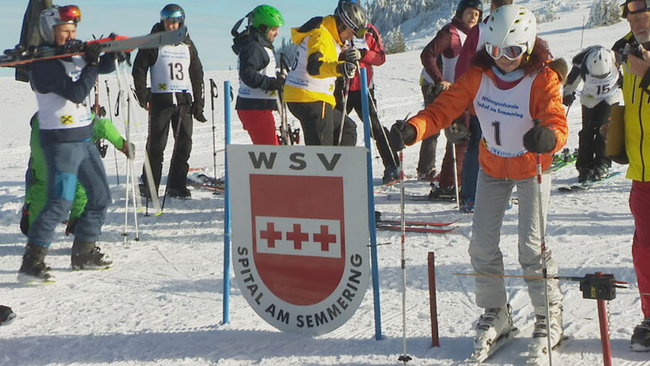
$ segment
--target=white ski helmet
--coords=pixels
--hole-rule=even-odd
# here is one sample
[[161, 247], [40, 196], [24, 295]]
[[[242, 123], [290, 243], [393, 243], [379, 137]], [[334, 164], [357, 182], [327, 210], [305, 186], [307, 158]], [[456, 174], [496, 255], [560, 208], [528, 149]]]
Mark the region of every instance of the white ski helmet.
[[593, 47], [585, 58], [584, 64], [585, 64], [590, 75], [597, 78], [603, 78], [607, 76], [612, 69], [615, 59], [614, 52], [602, 46], [598, 45]]
[[537, 35], [535, 15], [526, 7], [519, 5], [507, 5], [498, 8], [491, 14], [485, 28], [485, 42], [500, 47], [517, 46], [525, 45], [527, 49], [527, 53], [530, 54], [535, 44], [535, 40]]
[[54, 44], [55, 42], [53, 28], [58, 25], [67, 24], [76, 24], [81, 21], [81, 13], [79, 8], [75, 5], [68, 5], [64, 6], [55, 6], [45, 9], [41, 12], [39, 24], [39, 30], [43, 43], [50, 44]]

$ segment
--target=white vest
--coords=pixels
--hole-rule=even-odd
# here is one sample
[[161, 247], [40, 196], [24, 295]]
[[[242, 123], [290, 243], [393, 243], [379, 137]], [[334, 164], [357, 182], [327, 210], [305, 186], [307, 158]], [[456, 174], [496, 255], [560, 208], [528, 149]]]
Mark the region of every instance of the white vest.
[[495, 155], [503, 157], [514, 157], [522, 155], [527, 152], [523, 145], [523, 137], [534, 125], [530, 112], [530, 101], [531, 87], [537, 73], [525, 77], [514, 87], [508, 90], [500, 90], [487, 75], [483, 74], [481, 82], [473, 103], [483, 134], [483, 139], [488, 150]]
[[176, 45], [167, 45], [159, 48], [158, 57], [156, 62], [151, 69], [151, 93], [163, 93], [180, 92], [184, 91], [191, 92], [191, 81], [189, 73], [190, 61], [190, 56], [189, 45], [181, 43]]
[[616, 103], [623, 103], [622, 91], [617, 86], [619, 75], [619, 71], [614, 64], [608, 76], [602, 79], [595, 78], [589, 74], [585, 74], [583, 88], [581, 92], [581, 104], [582, 104], [589, 108], [593, 108], [599, 103], [604, 100], [610, 105]]
[[[49, 93], [43, 94], [35, 91], [39, 108], [38, 113], [39, 122], [41, 130], [49, 130], [72, 129], [87, 126], [92, 123], [92, 119], [89, 102], [77, 104], [55, 93]], [[81, 73], [86, 64], [81, 56], [73, 56], [71, 61], [67, 61], [59, 60], [64, 67], [67, 75], [75, 82], [79, 79]]]
[[[306, 36], [299, 46], [290, 72], [287, 77], [286, 84], [302, 89], [321, 93], [331, 95], [334, 93], [336, 77], [322, 78], [316, 78], [312, 76], [307, 72], [308, 56], [308, 43], [311, 36]], [[336, 54], [340, 54], [340, 46], [335, 42]]]
[[[277, 94], [276, 90], [269, 91], [258, 88], [253, 88], [245, 84], [240, 78], [240, 84], [238, 94], [238, 96], [245, 98], [256, 99], [275, 99]], [[264, 47], [264, 48], [268, 55], [270, 60], [267, 66], [259, 72], [261, 74], [265, 76], [273, 78], [276, 77], [276, 63], [275, 56], [271, 48]], [[238, 69], [240, 61], [238, 56]]]
[[[443, 80], [448, 82], [453, 83], [455, 78], [455, 72], [456, 64], [458, 60], [460, 53], [459, 49], [459, 53], [453, 58], [449, 58], [441, 54], [442, 62], [442, 72]], [[455, 27], [450, 30], [455, 33], [459, 36], [460, 42], [460, 48], [462, 51], [462, 47], [466, 41], [467, 35]], [[433, 84], [435, 83], [431, 77], [423, 67], [421, 74], [421, 79], [425, 80], [428, 84]]]

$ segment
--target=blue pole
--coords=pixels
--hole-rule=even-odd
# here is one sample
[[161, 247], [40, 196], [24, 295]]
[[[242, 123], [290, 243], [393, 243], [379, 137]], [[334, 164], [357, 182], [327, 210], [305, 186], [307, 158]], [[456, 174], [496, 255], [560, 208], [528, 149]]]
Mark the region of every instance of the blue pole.
[[380, 302], [379, 279], [375, 213], [372, 166], [371, 139], [370, 131], [372, 127], [369, 115], [369, 94], [367, 86], [367, 72], [365, 68], [360, 68], [360, 79], [362, 98], [362, 112], [364, 124], [364, 139], [366, 148], [367, 174], [368, 219], [371, 245], [370, 247], [371, 255], [372, 276], [375, 320], [375, 340], [382, 340]]
[[231, 221], [230, 188], [228, 164], [228, 146], [231, 142], [231, 91], [230, 81], [224, 81], [224, 91], [225, 95], [224, 100], [225, 128], [225, 193], [224, 246], [224, 260], [223, 283], [223, 324], [229, 324], [230, 274], [230, 255]]

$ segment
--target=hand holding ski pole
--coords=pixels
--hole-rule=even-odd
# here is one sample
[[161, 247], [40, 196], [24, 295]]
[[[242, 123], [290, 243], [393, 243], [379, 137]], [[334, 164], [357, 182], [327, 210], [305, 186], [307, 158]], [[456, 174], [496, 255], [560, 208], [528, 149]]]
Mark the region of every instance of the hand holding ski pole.
[[416, 132], [415, 127], [408, 123], [408, 114], [404, 119], [396, 121], [393, 125], [390, 130], [389, 137], [389, 141], [391, 146], [394, 151], [400, 151], [404, 149], [406, 145], [413, 143], [416, 137]]
[[523, 137], [523, 142], [525, 149], [532, 153], [542, 154], [551, 152], [555, 147], [557, 140], [554, 132], [546, 126], [541, 125], [540, 120], [534, 120], [535, 126], [528, 131]]

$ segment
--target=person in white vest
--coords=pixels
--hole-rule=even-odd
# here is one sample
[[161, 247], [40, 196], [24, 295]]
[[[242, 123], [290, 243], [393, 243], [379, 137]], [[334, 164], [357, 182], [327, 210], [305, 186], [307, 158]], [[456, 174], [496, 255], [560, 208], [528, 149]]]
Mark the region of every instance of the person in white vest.
[[576, 55], [572, 61], [573, 66], [564, 89], [563, 103], [568, 107], [574, 102], [577, 88], [582, 80], [583, 86], [580, 96], [580, 101], [582, 105], [582, 129], [579, 134], [579, 145], [576, 166], [578, 173], [578, 182], [597, 181], [607, 177], [611, 164], [611, 159], [605, 155], [605, 138], [600, 132], [601, 126], [608, 122], [612, 105], [623, 103], [623, 95], [620, 88], [623, 79], [616, 61], [614, 52], [600, 45], [588, 47]]
[[279, 141], [272, 111], [277, 109], [278, 91], [282, 89], [285, 79], [283, 75], [276, 71], [276, 62], [273, 43], [279, 32], [279, 28], [285, 24], [282, 14], [274, 7], [267, 5], [261, 5], [252, 10], [252, 22], [247, 29], [248, 35], [244, 37], [238, 37], [233, 48], [238, 54], [239, 90], [235, 108], [244, 128], [248, 132], [253, 144], [274, 145], [279, 145]]
[[[504, 279], [504, 248], [500, 246], [500, 235], [504, 216], [512, 191], [516, 187], [518, 198], [518, 245], [515, 253], [522, 268], [535, 317], [535, 323], [529, 355], [531, 361], [543, 361], [549, 335], [552, 347], [563, 339], [563, 295], [557, 280], [551, 279], [558, 274], [558, 266], [541, 236], [541, 227], [545, 224], [551, 187], [551, 156], [566, 144], [568, 133], [567, 119], [562, 104], [561, 79], [546, 42], [537, 36], [535, 15], [524, 6], [508, 5], [497, 9], [492, 13], [484, 30], [485, 46], [473, 59], [473, 66], [433, 102], [407, 121], [399, 121], [392, 126], [390, 134], [392, 146], [401, 149], [436, 133], [450, 125], [459, 114], [468, 108], [472, 108], [480, 121], [483, 136], [479, 154], [480, 167], [472, 226], [472, 233], [468, 250], [474, 271], [477, 275], [475, 292], [477, 305], [485, 310], [476, 323], [475, 358], [489, 354], [490, 348], [498, 338], [507, 335], [514, 327]], [[538, 163], [542, 171], [539, 182], [537, 175]]]
[[334, 94], [337, 77], [353, 78], [357, 71], [357, 64], [360, 58], [359, 52], [353, 49], [348, 49], [340, 60], [341, 47], [355, 36], [361, 38], [365, 35], [367, 20], [365, 12], [356, 2], [340, 1], [333, 15], [322, 17], [314, 17], [298, 28], [292, 28], [292, 41], [299, 46], [285, 85], [285, 98], [289, 109], [294, 116], [300, 120], [306, 145], [339, 145], [339, 136], [342, 136], [340, 146], [355, 146], [357, 139], [356, 125], [354, 121], [335, 108], [336, 103]]
[[[454, 80], [455, 66], [468, 33], [481, 20], [482, 12], [482, 0], [461, 0], [458, 4], [456, 12], [452, 21], [440, 29], [432, 41], [425, 47], [420, 56], [423, 67], [420, 79], [420, 83], [425, 105], [431, 103], [441, 91], [447, 90]], [[432, 182], [437, 179], [435, 166], [437, 142], [439, 135], [437, 134], [422, 141], [417, 169], [419, 180]], [[449, 141], [446, 147], [446, 154], [442, 165], [439, 188], [433, 189], [430, 195], [431, 199], [437, 199], [443, 196], [455, 197], [455, 184], [452, 151], [453, 144]], [[464, 153], [467, 147], [466, 141], [458, 141], [457, 148], [457, 166], [462, 168]], [[464, 113], [460, 117], [459, 123], [464, 126], [468, 126], [468, 116]]]
[[[19, 281], [27, 283], [47, 282], [52, 280], [50, 269], [43, 261], [52, 241], [55, 228], [67, 217], [75, 197], [77, 181], [86, 189], [88, 200], [85, 211], [79, 218], [75, 227], [71, 261], [72, 269], [92, 269], [109, 267], [112, 263], [96, 245], [111, 197], [103, 164], [98, 151], [93, 142], [93, 124], [88, 97], [99, 73], [111, 73], [114, 69], [114, 54], [110, 53], [100, 57], [100, 44], [92, 43], [85, 47], [83, 56], [38, 61], [33, 63], [30, 76], [31, 85], [36, 95], [40, 125], [40, 139], [47, 168], [47, 184], [48, 194], [47, 203], [31, 226], [28, 235], [28, 241], [18, 277]], [[81, 11], [76, 5], [55, 6], [44, 10], [40, 15], [39, 29], [43, 44], [52, 47], [63, 47], [67, 44], [76, 42], [77, 23], [81, 20]]]
[[[193, 116], [199, 123], [208, 121], [203, 114], [204, 100], [203, 68], [196, 48], [188, 34], [183, 42], [178, 44], [165, 46], [155, 49], [140, 49], [133, 63], [132, 75], [134, 80], [135, 91], [141, 106], [149, 111], [150, 117], [146, 149], [151, 165], [154, 184], [153, 191], [157, 194], [162, 175], [163, 155], [168, 139], [170, 123], [173, 130], [175, 139], [167, 182], [167, 194], [173, 198], [190, 199], [191, 194], [187, 187], [188, 160], [192, 149]], [[185, 12], [178, 4], [168, 4], [160, 11], [160, 22], [153, 26], [151, 33], [176, 30], [185, 24]], [[146, 183], [141, 183], [140, 188], [141, 195], [148, 197], [150, 191]], [[151, 87], [147, 88], [147, 74], [149, 70], [151, 75]], [[143, 182], [147, 181], [143, 169]]]

